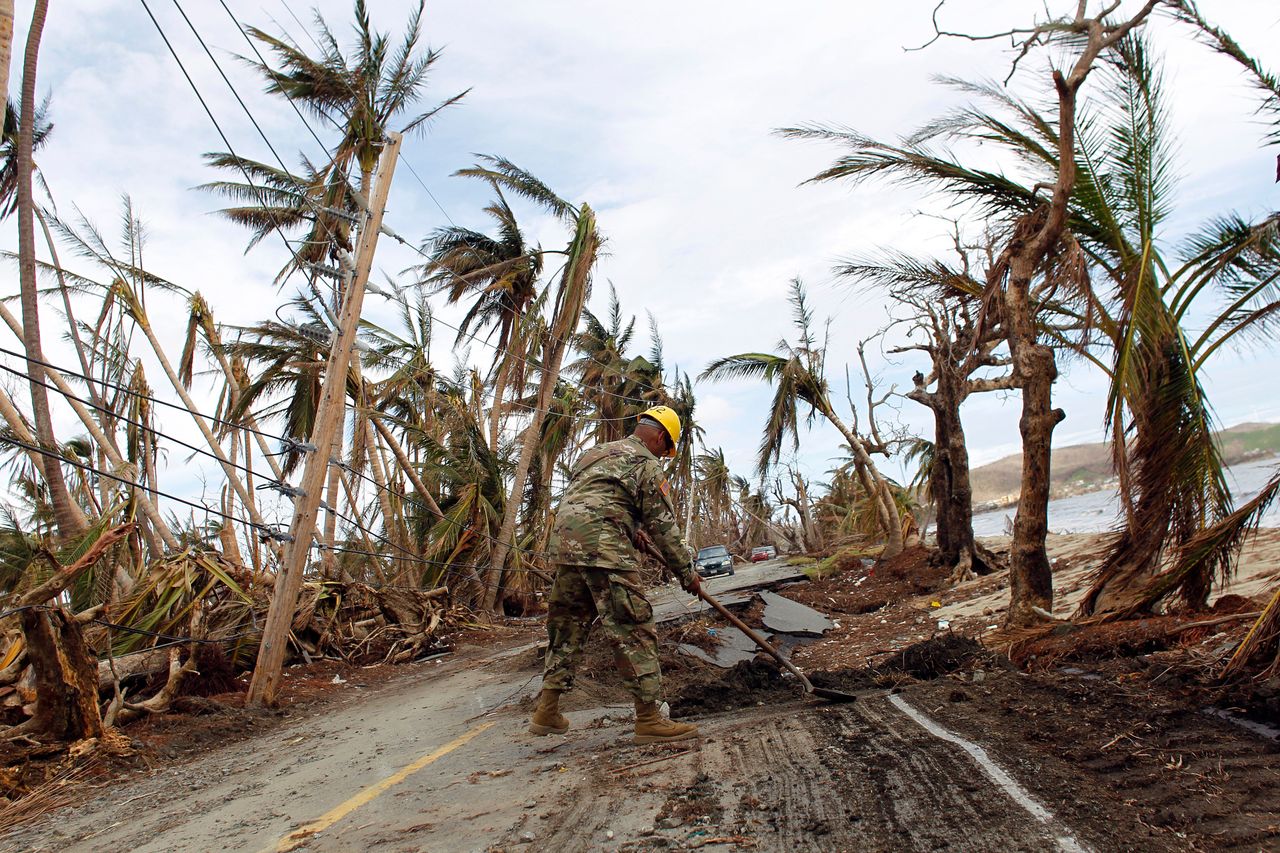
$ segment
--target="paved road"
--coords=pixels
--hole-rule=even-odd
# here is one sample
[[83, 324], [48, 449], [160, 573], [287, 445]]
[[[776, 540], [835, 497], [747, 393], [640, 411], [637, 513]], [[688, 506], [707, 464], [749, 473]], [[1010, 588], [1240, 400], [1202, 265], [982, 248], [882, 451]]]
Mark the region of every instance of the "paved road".
[[[747, 592], [755, 588], [789, 580], [803, 579], [804, 575], [796, 567], [787, 565], [785, 557], [753, 564], [746, 563], [735, 566], [735, 575], [721, 575], [704, 580], [705, 588], [722, 603], [731, 604], [744, 600], [748, 597]], [[708, 605], [684, 592], [673, 582], [650, 593], [650, 599], [654, 607], [655, 620], [660, 623], [709, 609]]]
[[693, 846], [712, 851], [734, 850], [737, 842], [710, 843], [709, 838], [747, 839], [757, 850], [1079, 850], [1072, 833], [1053, 816], [1054, 803], [1020, 803], [1021, 792], [982, 767], [974, 752], [916, 719], [921, 701], [871, 692], [853, 705], [831, 706], [792, 701], [702, 719], [702, 742], [639, 747], [631, 745], [629, 712], [606, 707], [570, 712], [573, 728], [567, 737], [534, 738], [525, 733], [526, 713], [510, 700], [536, 690], [536, 675], [513, 656], [479, 659], [475, 654], [423, 665], [398, 683], [260, 736], [219, 748], [154, 774], [109, 787], [95, 800], [42, 817], [37, 823], [0, 838], [0, 850], [91, 852], [106, 850], [187, 853], [210, 851], [348, 851], [627, 850]]

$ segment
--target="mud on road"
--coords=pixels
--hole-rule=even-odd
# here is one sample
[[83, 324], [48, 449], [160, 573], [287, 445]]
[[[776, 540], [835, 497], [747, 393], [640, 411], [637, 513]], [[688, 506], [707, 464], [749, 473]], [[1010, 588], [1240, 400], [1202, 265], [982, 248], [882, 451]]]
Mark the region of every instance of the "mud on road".
[[537, 688], [531, 647], [437, 664], [357, 702], [348, 702], [106, 790], [99, 797], [0, 837], [0, 850], [280, 851], [719, 850], [1274, 850], [1280, 839], [1277, 745], [1236, 726], [1097, 681], [1052, 679], [999, 668], [976, 644], [955, 636], [905, 653], [879, 670], [828, 674], [838, 685], [859, 688], [859, 702], [832, 706], [803, 699], [792, 680], [757, 662], [709, 680], [689, 671], [671, 699], [676, 711], [697, 720], [706, 736], [699, 742], [644, 746], [630, 744], [630, 707], [590, 678], [567, 713], [573, 725], [567, 737], [531, 737], [521, 700]]

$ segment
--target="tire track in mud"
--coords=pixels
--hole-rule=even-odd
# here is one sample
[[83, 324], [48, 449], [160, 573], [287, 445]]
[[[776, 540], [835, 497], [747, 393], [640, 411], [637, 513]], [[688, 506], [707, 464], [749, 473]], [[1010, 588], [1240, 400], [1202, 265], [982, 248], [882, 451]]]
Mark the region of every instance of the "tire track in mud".
[[621, 777], [597, 768], [573, 791], [566, 793], [562, 808], [544, 837], [552, 850], [597, 849], [583, 842], [609, 828], [619, 829], [613, 850], [677, 849], [713, 837], [752, 838], [756, 850], [887, 851], [967, 850], [1038, 851], [1056, 848], [1054, 831], [1035, 821], [977, 768], [969, 755], [930, 734], [879, 696], [870, 696], [850, 706], [762, 711], [757, 709], [701, 720], [708, 736], [697, 751]]
[[[938, 706], [931, 716], [950, 729], [1017, 760], [1005, 766], [1078, 830], [1110, 825], [1112, 831], [1095, 842], [1100, 849], [1133, 850], [1172, 849], [1256, 850], [1280, 848], [1280, 745], [1195, 709], [1155, 698], [1136, 690], [1104, 689], [1095, 681], [1019, 676], [988, 678], [985, 684], [921, 686], [906, 691], [915, 705]], [[947, 691], [963, 690], [966, 701], [948, 701]]]
[[[1028, 825], [1024, 812], [983, 778], [966, 756], [958, 755], [886, 704], [885, 699], [868, 697], [853, 707], [825, 709], [776, 721], [776, 747], [757, 773], [747, 773], [750, 797], [777, 804], [777, 819], [766, 821], [760, 834], [764, 848], [930, 850], [943, 848], [977, 850], [1043, 850], [1051, 840], [1040, 827]], [[761, 759], [763, 752], [745, 742], [739, 750], [739, 766]], [[768, 767], [780, 761], [782, 773], [771, 774]], [[804, 779], [807, 783], [797, 788], [789, 779]]]

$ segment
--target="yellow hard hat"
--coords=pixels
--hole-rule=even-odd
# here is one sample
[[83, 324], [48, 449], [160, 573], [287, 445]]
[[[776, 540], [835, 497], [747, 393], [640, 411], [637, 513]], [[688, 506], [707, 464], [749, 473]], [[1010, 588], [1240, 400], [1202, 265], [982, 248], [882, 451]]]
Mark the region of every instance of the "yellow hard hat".
[[665, 430], [671, 440], [671, 449], [666, 455], [673, 458], [676, 454], [675, 449], [679, 442], [682, 429], [679, 417], [674, 410], [666, 406], [656, 406], [642, 413], [640, 418], [649, 418], [660, 424]]

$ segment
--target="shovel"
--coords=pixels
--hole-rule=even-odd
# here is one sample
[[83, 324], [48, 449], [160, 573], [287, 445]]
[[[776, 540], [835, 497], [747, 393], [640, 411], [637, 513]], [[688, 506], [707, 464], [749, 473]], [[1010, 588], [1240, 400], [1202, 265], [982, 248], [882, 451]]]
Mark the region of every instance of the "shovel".
[[699, 584], [698, 596], [762, 649], [798, 678], [806, 694], [825, 699], [834, 702], [849, 702], [856, 701], [856, 696], [829, 688], [815, 687], [803, 673], [783, 656], [758, 633], [742, 621], [717, 600]]
[[[834, 689], [815, 687], [803, 673], [783, 656], [760, 635], [731, 612], [717, 600], [699, 583], [697, 595], [732, 624], [759, 647], [798, 678], [806, 694], [835, 702], [855, 702], [858, 697]], [[641, 530], [636, 542], [637, 547], [651, 556], [660, 564], [664, 563], [664, 558], [647, 536]], [[696, 565], [691, 567], [696, 573]]]

